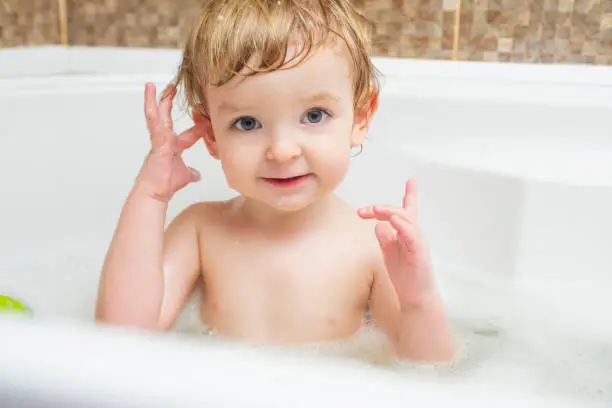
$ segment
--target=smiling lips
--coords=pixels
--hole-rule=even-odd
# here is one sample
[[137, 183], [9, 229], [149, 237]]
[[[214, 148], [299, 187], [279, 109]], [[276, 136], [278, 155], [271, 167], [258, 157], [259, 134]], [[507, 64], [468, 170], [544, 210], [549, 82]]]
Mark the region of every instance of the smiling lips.
[[275, 187], [282, 188], [289, 188], [299, 186], [309, 178], [310, 174], [304, 174], [302, 175], [285, 178], [270, 178], [264, 177], [263, 180]]

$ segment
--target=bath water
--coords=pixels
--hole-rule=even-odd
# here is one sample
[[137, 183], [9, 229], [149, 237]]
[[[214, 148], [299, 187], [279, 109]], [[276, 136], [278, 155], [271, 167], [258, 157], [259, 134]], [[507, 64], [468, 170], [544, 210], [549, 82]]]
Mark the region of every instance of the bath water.
[[[612, 407], [612, 346], [610, 338], [595, 339], [576, 333], [575, 337], [558, 331], [544, 320], [527, 319], [531, 305], [518, 309], [511, 299], [488, 293], [485, 288], [477, 288], [469, 294], [471, 302], [476, 295], [484, 302], [477, 307], [470, 305], [467, 297], [457, 296], [449, 284], [447, 309], [461, 350], [451, 363], [432, 365], [409, 364], [397, 361], [384, 335], [366, 322], [361, 330], [349, 339], [308, 345], [301, 347], [272, 347], [281, 353], [305, 353], [317, 358], [357, 359], [380, 368], [401, 372], [407, 379], [432, 378], [436, 381], [508, 387], [542, 396], [555, 396], [566, 401], [576, 401], [576, 407]], [[36, 257], [20, 259], [0, 257], [0, 286], [3, 292], [24, 301], [34, 312], [34, 318], [92, 321], [99, 274], [91, 272], [100, 270], [102, 255], [72, 244], [63, 251], [54, 250]], [[196, 337], [204, 342], [223, 341], [213, 334], [198, 319], [199, 298], [196, 294], [190, 298], [175, 327], [176, 332], [192, 339]]]
[[[347, 339], [290, 347], [274, 347], [278, 352], [295, 353], [309, 353], [314, 357], [346, 358], [359, 360], [400, 372], [408, 378], [419, 379], [425, 377], [438, 381], [490, 385], [514, 388], [541, 396], [554, 396], [567, 400], [574, 400], [578, 406], [591, 407], [612, 407], [612, 343], [610, 339], [599, 341], [589, 341], [569, 338], [546, 328], [545, 324], [524, 323], [513, 307], [501, 308], [491, 305], [493, 312], [486, 317], [455, 314], [450, 307], [449, 314], [459, 350], [452, 362], [438, 364], [416, 364], [398, 361], [393, 352], [393, 348], [382, 332], [364, 319], [364, 326], [354, 335]], [[200, 296], [197, 291], [188, 301], [175, 326], [175, 330], [190, 336], [200, 336], [203, 341], [215, 336], [199, 319]]]

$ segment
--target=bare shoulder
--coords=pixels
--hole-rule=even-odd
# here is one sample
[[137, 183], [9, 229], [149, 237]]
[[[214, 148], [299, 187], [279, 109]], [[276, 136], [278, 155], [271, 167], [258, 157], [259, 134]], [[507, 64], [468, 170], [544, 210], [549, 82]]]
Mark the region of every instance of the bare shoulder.
[[175, 217], [175, 220], [182, 220], [190, 222], [196, 222], [205, 221], [209, 219], [214, 219], [226, 211], [229, 206], [229, 202], [223, 201], [212, 201], [208, 202], [200, 202], [194, 203], [186, 207]]
[[343, 220], [353, 233], [357, 233], [361, 236], [366, 237], [375, 238], [374, 231], [375, 226], [377, 222], [376, 220], [366, 220], [360, 217], [357, 212], [358, 209], [347, 203], [341, 200], [341, 212], [343, 215]]
[[165, 236], [166, 240], [184, 240], [191, 236], [197, 240], [206, 229], [215, 225], [219, 222], [219, 215], [223, 213], [225, 208], [227, 207], [227, 203], [223, 202], [200, 202], [191, 204], [185, 208], [171, 220], [166, 229]]
[[352, 241], [355, 242], [354, 250], [365, 258], [363, 260], [372, 265], [372, 268], [377, 268], [380, 264], [382, 258], [375, 232], [375, 227], [378, 221], [374, 220], [363, 220], [357, 213], [357, 209], [345, 203], [343, 211], [345, 215], [344, 220], [347, 232], [353, 237]]

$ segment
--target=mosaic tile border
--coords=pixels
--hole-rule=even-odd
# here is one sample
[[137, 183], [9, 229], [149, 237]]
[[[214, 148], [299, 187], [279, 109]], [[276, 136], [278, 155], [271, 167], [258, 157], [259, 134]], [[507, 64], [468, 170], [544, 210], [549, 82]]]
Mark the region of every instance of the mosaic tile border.
[[[375, 56], [387, 57], [482, 61], [547, 63], [571, 63], [612, 65], [612, 0], [352, 0], [373, 23]], [[0, 0], [0, 47], [52, 44], [103, 46], [161, 47], [179, 47], [188, 18], [195, 15], [203, 0]]]

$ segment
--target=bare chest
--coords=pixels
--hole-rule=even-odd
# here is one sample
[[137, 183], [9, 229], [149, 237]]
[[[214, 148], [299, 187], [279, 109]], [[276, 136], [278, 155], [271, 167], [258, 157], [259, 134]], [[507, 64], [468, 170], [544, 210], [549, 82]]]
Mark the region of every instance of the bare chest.
[[276, 240], [272, 242], [255, 239], [221, 239], [217, 236], [216, 243], [207, 246], [208, 253], [203, 256], [204, 299], [204, 316], [216, 326], [225, 326], [228, 331], [253, 337], [252, 332], [257, 332], [262, 337], [281, 337], [290, 335], [306, 338], [317, 333], [323, 337], [335, 331], [350, 331], [359, 321], [369, 297], [372, 278], [366, 255], [346, 239], [336, 237], [290, 241]]

